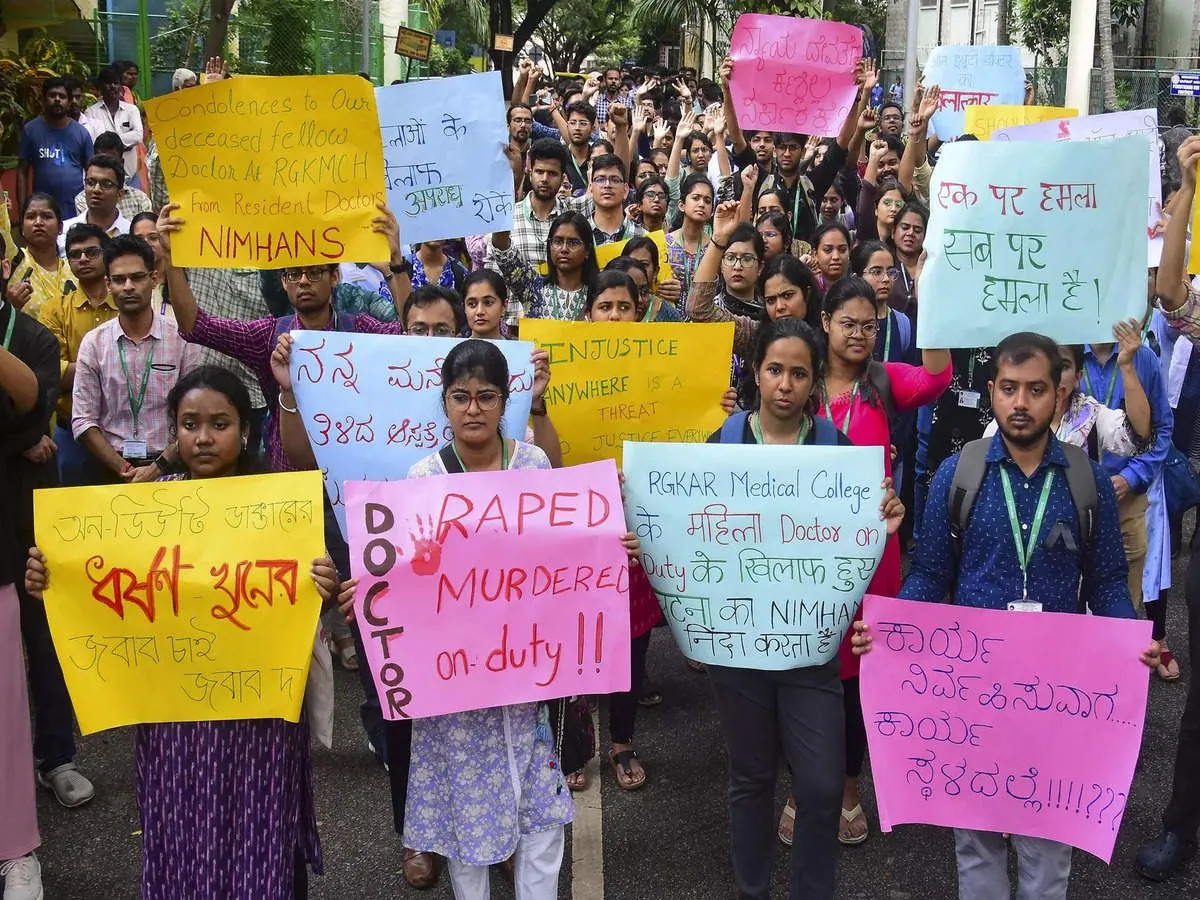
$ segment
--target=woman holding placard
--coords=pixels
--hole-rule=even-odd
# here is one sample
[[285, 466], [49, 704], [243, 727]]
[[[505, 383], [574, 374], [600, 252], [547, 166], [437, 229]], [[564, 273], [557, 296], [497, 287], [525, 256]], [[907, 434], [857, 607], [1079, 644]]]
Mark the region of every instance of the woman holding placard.
[[546, 243], [547, 272], [545, 276], [538, 274], [512, 245], [509, 232], [494, 232], [491, 245], [496, 252], [493, 257], [510, 289], [527, 291], [531, 296], [530, 308], [525, 313], [530, 318], [541, 318], [565, 321], [581, 320], [589, 282], [598, 273], [593, 232], [588, 220], [578, 212], [563, 212], [552, 221]]
[[[404, 840], [405, 846], [447, 857], [454, 896], [460, 900], [482, 900], [490, 895], [488, 867], [515, 855], [514, 876], [517, 896], [529, 900], [555, 900], [564, 847], [564, 826], [573, 818], [573, 804], [564, 784], [546, 703], [521, 703], [414, 720]], [[444, 448], [411, 466], [408, 479], [469, 472], [551, 468], [546, 454], [534, 445], [501, 437], [500, 427], [509, 393], [509, 370], [503, 354], [491, 341], [467, 340], [452, 348], [441, 367], [442, 399], [454, 438]], [[345, 584], [339, 601], [344, 612], [352, 614], [356, 580]], [[640, 549], [635, 536], [627, 532], [622, 539], [634, 566]]]
[[[163, 723], [136, 726], [135, 779], [143, 842], [141, 896], [144, 900], [219, 897], [223, 900], [290, 900], [307, 896], [307, 868], [323, 872], [315, 812], [308, 726], [304, 717], [299, 723], [270, 719]], [[260, 470], [246, 445], [251, 413], [249, 394], [236, 375], [221, 367], [203, 366], [183, 376], [169, 394], [168, 404], [182, 464], [188, 473], [161, 479], [218, 478], [255, 473]], [[26, 573], [26, 590], [40, 599], [51, 578], [42, 553], [31, 548]], [[330, 601], [338, 582], [332, 560], [322, 558], [312, 563], [312, 577], [323, 600]]]
[[[734, 868], [738, 897], [768, 897], [772, 860], [774, 798], [780, 749], [793, 774], [795, 840], [791, 854], [789, 898], [829, 898], [834, 897], [838, 854], [836, 839], [844, 769], [843, 751], [844, 711], [838, 661], [824, 665], [777, 671], [708, 666], [731, 767], [730, 800]], [[823, 382], [820, 343], [815, 331], [800, 319], [789, 316], [762, 325], [751, 364], [757, 394], [740, 432], [741, 444], [850, 445], [851, 440], [809, 411], [815, 387]], [[905, 512], [887, 478], [880, 513], [890, 537], [897, 531]], [[708, 442], [719, 443], [724, 435], [717, 431]]]

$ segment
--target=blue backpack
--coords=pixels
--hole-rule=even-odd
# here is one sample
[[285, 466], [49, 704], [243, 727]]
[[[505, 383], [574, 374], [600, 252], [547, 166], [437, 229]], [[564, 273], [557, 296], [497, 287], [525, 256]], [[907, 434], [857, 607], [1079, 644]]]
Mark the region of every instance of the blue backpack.
[[[750, 414], [748, 411], [739, 411], [729, 416], [722, 425], [719, 434], [719, 443], [726, 444], [742, 444], [745, 425]], [[834, 446], [839, 444], [839, 432], [835, 425], [827, 419], [819, 416], [812, 416], [815, 445]]]

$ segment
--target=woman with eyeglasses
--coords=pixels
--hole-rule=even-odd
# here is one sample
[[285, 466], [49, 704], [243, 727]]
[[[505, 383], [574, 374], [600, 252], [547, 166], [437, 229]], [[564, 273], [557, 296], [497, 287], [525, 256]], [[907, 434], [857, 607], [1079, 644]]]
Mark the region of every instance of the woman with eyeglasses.
[[873, 358], [882, 362], [914, 362], [914, 328], [907, 315], [890, 309], [888, 302], [895, 280], [898, 276], [892, 252], [888, 245], [881, 241], [871, 240], [856, 246], [851, 255], [851, 269], [854, 275], [861, 277], [874, 289], [876, 306], [877, 328]]
[[890, 178], [882, 181], [879, 186], [874, 211], [873, 227], [869, 228], [864, 224], [860, 226], [858, 236], [860, 241], [876, 239], [890, 241], [893, 235], [893, 230], [900, 211], [905, 205], [904, 193], [898, 181]]
[[654, 240], [647, 236], [639, 236], [628, 241], [622, 251], [622, 257], [631, 258], [640, 264], [649, 281], [649, 299], [644, 316], [644, 321], [679, 322], [686, 320], [678, 307], [681, 296], [681, 283], [673, 277], [665, 280], [658, 280], [661, 271], [659, 249]]
[[[412, 751], [404, 830], [404, 845], [446, 857], [456, 900], [483, 900], [490, 896], [488, 867], [514, 856], [515, 895], [528, 900], [554, 900], [558, 895], [558, 877], [564, 850], [564, 826], [573, 819], [571, 794], [563, 789], [563, 776], [546, 703], [520, 703], [418, 719], [412, 723]], [[414, 464], [406, 476], [411, 479], [467, 472], [550, 469], [545, 452], [530, 443], [502, 438], [500, 425], [509, 396], [509, 370], [503, 354], [491, 341], [465, 340], [449, 351], [441, 368], [442, 399], [453, 435], [446, 447]], [[352, 614], [355, 581], [347, 582], [339, 599], [343, 611]], [[638, 555], [638, 541], [631, 532], [621, 538], [634, 566]]]
[[650, 232], [664, 230], [669, 206], [669, 188], [667, 182], [655, 173], [644, 179], [638, 185], [635, 196], [634, 216], [646, 230]]
[[764, 261], [769, 262], [781, 254], [793, 252], [792, 230], [790, 222], [785, 214], [767, 212], [757, 218], [756, 229], [763, 239], [764, 247]]
[[510, 290], [528, 294], [531, 298], [527, 317], [571, 321], [582, 320], [589, 283], [599, 271], [595, 256], [593, 232], [588, 220], [578, 212], [563, 212], [552, 221], [547, 240], [547, 274], [543, 276], [536, 272], [519, 252], [511, 246], [510, 232], [493, 233], [494, 258]]
[[713, 217], [714, 190], [706, 175], [698, 173], [687, 176], [680, 189], [679, 211], [683, 215], [680, 227], [666, 235], [667, 259], [676, 279], [680, 282], [683, 297], [689, 295], [711, 231], [710, 221]]
[[[58, 251], [58, 236], [62, 230], [63, 222], [57, 200], [49, 193], [35, 192], [28, 196], [22, 209], [21, 222], [21, 234], [25, 245], [24, 250], [17, 252], [9, 279], [6, 299], [16, 308], [36, 319], [42, 306], [49, 300], [59, 298], [69, 291], [67, 286], [71, 281], [71, 271], [66, 260]], [[15, 248], [7, 247], [4, 251], [10, 252]]]
[[[937, 399], [948, 387], [953, 376], [948, 350], [923, 350], [921, 366], [897, 362], [876, 362], [872, 356], [879, 326], [876, 289], [860, 277], [849, 276], [837, 282], [825, 295], [821, 323], [827, 339], [824, 373], [813, 393], [812, 411], [831, 420], [856, 446], [879, 446], [884, 454], [885, 472], [890, 479], [893, 471], [891, 417], [898, 413], [910, 412]], [[866, 734], [859, 697], [858, 660], [849, 650], [848, 636], [840, 651], [846, 715], [846, 775], [838, 840], [847, 845], [859, 844], [868, 837], [868, 824], [859, 801], [858, 781], [866, 752]], [[894, 597], [901, 585], [899, 540], [894, 533], [888, 537], [883, 556], [867, 592]]]

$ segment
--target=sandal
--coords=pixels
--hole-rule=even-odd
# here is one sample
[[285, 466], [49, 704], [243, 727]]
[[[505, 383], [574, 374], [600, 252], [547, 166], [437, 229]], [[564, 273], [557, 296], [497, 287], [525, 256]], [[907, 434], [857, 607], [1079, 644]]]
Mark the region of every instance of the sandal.
[[1171, 682], [1179, 680], [1181, 675], [1179, 666], [1173, 655], [1172, 651], [1164, 647], [1161, 652], [1160, 658], [1160, 662], [1156, 669], [1156, 673], [1161, 680]]
[[638, 766], [640, 771], [636, 772], [631, 765], [632, 761], [638, 759], [637, 752], [631, 749], [618, 752], [610, 751], [609, 756], [610, 764], [617, 779], [618, 785], [622, 790], [631, 791], [641, 788], [646, 783], [646, 772]]
[[793, 845], [795, 817], [796, 808], [793, 799], [789, 797], [780, 817], [777, 834], [780, 842], [789, 848]]
[[637, 704], [642, 707], [650, 708], [659, 705], [664, 701], [661, 692], [655, 688], [647, 688], [637, 700]]
[[[857, 805], [851, 810], [842, 809], [841, 817], [846, 824], [839, 832], [838, 841], [844, 845], [855, 846], [863, 843], [869, 837], [869, 828], [866, 817], [861, 805]], [[863, 820], [864, 830], [861, 835], [854, 835], [848, 828], [861, 818]]]
[[331, 639], [329, 643], [332, 656], [337, 660], [346, 671], [357, 671], [359, 666], [355, 644], [352, 637], [347, 637], [340, 640]]
[[565, 777], [568, 789], [572, 792], [579, 792], [587, 789], [588, 785], [588, 781], [586, 771], [583, 767]]

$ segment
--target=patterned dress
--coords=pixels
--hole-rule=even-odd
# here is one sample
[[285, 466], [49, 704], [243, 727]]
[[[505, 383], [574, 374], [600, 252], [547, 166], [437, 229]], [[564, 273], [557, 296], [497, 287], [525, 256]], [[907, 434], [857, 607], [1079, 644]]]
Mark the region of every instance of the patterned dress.
[[316, 823], [308, 725], [277, 719], [138, 725], [135, 740], [135, 781], [143, 838], [141, 900], [293, 900], [296, 865], [302, 859], [318, 874], [324, 872]]
[[[405, 821], [404, 846], [423, 851], [431, 851], [469, 865], [491, 865], [511, 857], [521, 835], [547, 831], [572, 822], [574, 805], [564, 785], [545, 704], [524, 703], [414, 720], [410, 774]], [[542, 449], [517, 441], [509, 467], [513, 469], [550, 469], [550, 464]], [[408, 473], [409, 479], [447, 474], [437, 452], [416, 463]]]

